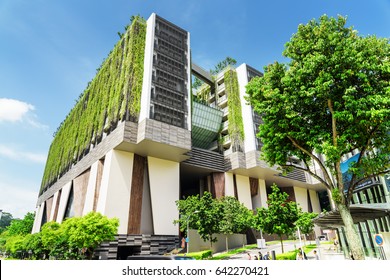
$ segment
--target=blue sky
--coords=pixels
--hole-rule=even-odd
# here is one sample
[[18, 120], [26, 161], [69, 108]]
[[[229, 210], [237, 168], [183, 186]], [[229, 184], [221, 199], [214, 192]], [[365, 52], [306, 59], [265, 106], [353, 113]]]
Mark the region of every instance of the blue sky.
[[373, 0], [369, 1], [351, 0], [275, 0], [271, 1], [239, 0], [220, 1], [204, 0], [109, 0], [0, 0], [0, 209], [21, 218], [29, 211], [34, 211], [47, 154], [53, 133], [73, 106], [75, 101], [95, 74], [97, 69], [119, 38], [117, 32], [121, 32], [129, 22], [131, 15], [140, 15], [147, 19], [153, 11], [190, 32], [193, 61], [208, 70], [227, 56], [235, 58], [239, 64], [246, 63], [260, 70], [266, 65], [275, 61], [285, 61], [281, 54], [285, 44], [296, 30], [298, 25], [325, 14], [332, 16], [348, 16], [347, 26], [353, 26], [362, 35], [374, 34], [380, 37], [390, 37], [390, 0]]

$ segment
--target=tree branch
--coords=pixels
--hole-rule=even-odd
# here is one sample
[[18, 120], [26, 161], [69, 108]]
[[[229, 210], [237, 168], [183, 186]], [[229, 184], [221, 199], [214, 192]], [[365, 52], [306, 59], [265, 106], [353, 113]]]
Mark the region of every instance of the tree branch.
[[[364, 146], [360, 149], [360, 152], [358, 160], [356, 164], [358, 165], [360, 164], [364, 154], [367, 149], [368, 145], [369, 146], [373, 135], [379, 127], [379, 125], [376, 125], [369, 134], [369, 136], [366, 142], [365, 146]], [[353, 192], [353, 191], [357, 185], [355, 182], [352, 186], [349, 186], [347, 196], [347, 201], [349, 202], [352, 196]], [[351, 183], [355, 181], [357, 175], [354, 173], [352, 174]], [[359, 179], [358, 183], [360, 181]], [[367, 176], [366, 178], [368, 178]]]
[[[291, 141], [293, 145], [305, 154], [309, 156], [312, 159], [319, 165], [322, 172], [325, 178], [325, 182], [329, 182], [325, 184], [331, 188], [334, 187], [333, 183], [325, 167], [318, 157], [314, 156], [311, 152], [308, 151], [300, 145], [298, 143], [294, 138], [288, 135], [287, 134], [287, 138]], [[323, 180], [324, 179], [320, 180], [323, 181]]]
[[353, 193], [353, 191], [359, 184], [365, 180], [366, 180], [373, 177], [378, 176], [384, 175], [390, 172], [390, 169], [388, 169], [386, 170], [369, 175], [371, 176], [366, 176], [358, 180], [354, 183], [353, 184], [351, 187], [352, 191]]
[[301, 170], [308, 173], [319, 181], [323, 184], [329, 189], [330, 189], [330, 191], [332, 186], [328, 184], [325, 180], [318, 175], [316, 174], [308, 168], [308, 166], [305, 162], [305, 166], [306, 164], [307, 168], [305, 168], [293, 165], [281, 165], [279, 166], [287, 168], [292, 167], [296, 169]]

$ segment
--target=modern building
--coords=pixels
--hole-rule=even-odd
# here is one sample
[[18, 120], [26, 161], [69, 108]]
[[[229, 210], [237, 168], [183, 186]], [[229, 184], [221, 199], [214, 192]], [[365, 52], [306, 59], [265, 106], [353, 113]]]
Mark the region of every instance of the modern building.
[[[366, 257], [371, 258], [390, 259], [390, 180], [389, 174], [382, 176], [373, 176], [361, 182], [354, 190], [351, 201], [350, 210], [357, 230], [359, 234], [360, 240], [365, 252]], [[344, 225], [339, 212], [332, 206], [332, 211], [321, 214], [314, 222], [323, 229], [335, 230], [337, 233], [337, 237], [340, 242], [340, 246], [344, 254], [349, 254], [349, 247], [345, 232]], [[344, 184], [347, 186], [351, 180], [351, 174], [348, 170], [351, 163], [357, 161], [360, 154], [359, 150], [355, 150], [344, 156], [341, 166]], [[379, 234], [385, 243], [380, 246], [376, 243], [375, 236], [378, 236]]]
[[[96, 252], [97, 257], [104, 259], [119, 259], [131, 254], [161, 254], [179, 246], [179, 227], [172, 222], [180, 217], [175, 202], [180, 198], [209, 191], [216, 197], [234, 196], [250, 209], [265, 206], [270, 187], [274, 182], [290, 195], [290, 199], [298, 202], [304, 211], [320, 213], [322, 209], [319, 197], [325, 190], [316, 180], [298, 169], [284, 176], [274, 167], [270, 167], [260, 159], [261, 142], [255, 137], [262, 119], [245, 100], [245, 86], [253, 77], [263, 75], [245, 63], [237, 67], [228, 67], [215, 76], [191, 62], [190, 33], [153, 13], [147, 21], [136, 17], [102, 65], [94, 78], [57, 131], [50, 148], [37, 204], [37, 212], [33, 232], [38, 232], [43, 224], [48, 221], [62, 222], [67, 217], [84, 215], [91, 211], [97, 211], [109, 217], [119, 217], [120, 225], [116, 240], [102, 245]], [[206, 82], [196, 93], [192, 94], [191, 83], [192, 75]], [[291, 162], [297, 165], [302, 164], [292, 157]]]

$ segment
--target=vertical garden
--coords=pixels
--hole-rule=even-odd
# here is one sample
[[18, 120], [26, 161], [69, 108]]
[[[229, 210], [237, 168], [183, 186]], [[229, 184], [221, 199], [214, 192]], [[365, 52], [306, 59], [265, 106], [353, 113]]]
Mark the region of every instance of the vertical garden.
[[243, 144], [244, 138], [244, 130], [242, 114], [240, 97], [238, 80], [237, 76], [237, 72], [233, 69], [229, 69], [224, 73], [224, 77], [226, 93], [228, 97], [228, 105], [229, 109], [228, 116], [229, 123], [228, 124], [228, 131], [231, 139], [233, 152], [242, 151]]
[[142, 88], [146, 26], [146, 21], [142, 18], [137, 16], [132, 18], [130, 25], [126, 27], [126, 31], [102, 64], [96, 75], [81, 95], [75, 105], [56, 131], [54, 138], [50, 147], [41, 185], [40, 195], [78, 161], [89, 152], [90, 147], [100, 142], [104, 133], [110, 133], [117, 125], [120, 120], [138, 120]]

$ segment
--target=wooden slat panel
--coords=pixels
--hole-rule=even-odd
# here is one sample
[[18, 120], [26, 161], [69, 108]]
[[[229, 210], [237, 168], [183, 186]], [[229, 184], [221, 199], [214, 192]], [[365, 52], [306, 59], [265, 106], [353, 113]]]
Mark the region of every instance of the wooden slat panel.
[[104, 159], [100, 160], [99, 160], [96, 178], [95, 192], [94, 197], [93, 207], [93, 211], [96, 211], [98, 199], [99, 197], [101, 184], [103, 172], [104, 166]]
[[128, 234], [140, 234], [141, 220], [142, 203], [143, 189], [144, 180], [145, 162], [145, 158], [141, 156], [135, 154], [134, 159], [132, 179], [130, 201], [129, 215], [128, 230]]
[[250, 187], [251, 195], [252, 197], [258, 194], [259, 186], [259, 182], [257, 178], [250, 178], [252, 177], [249, 178], [250, 182]]
[[225, 178], [224, 173], [213, 173], [212, 176], [212, 193], [213, 197], [218, 198], [225, 196]]

